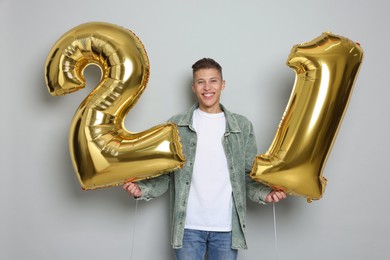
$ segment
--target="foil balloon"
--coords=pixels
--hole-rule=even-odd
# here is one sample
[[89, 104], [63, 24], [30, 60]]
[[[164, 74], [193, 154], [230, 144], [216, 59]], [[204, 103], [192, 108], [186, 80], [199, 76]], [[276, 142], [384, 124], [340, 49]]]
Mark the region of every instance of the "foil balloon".
[[130, 132], [125, 129], [123, 124], [126, 114], [133, 108], [145, 89], [148, 81], [150, 68], [148, 57], [143, 45], [136, 35], [131, 31], [116, 25], [99, 22], [92, 22], [79, 25], [65, 33], [53, 46], [48, 56], [45, 66], [46, 81], [49, 92], [54, 96], [67, 94], [85, 88], [84, 70], [88, 65], [95, 64], [101, 69], [102, 77], [98, 85], [85, 99], [78, 108], [71, 123], [69, 140], [71, 159], [82, 188], [86, 190], [123, 184], [128, 181], [135, 181], [155, 177], [182, 167], [185, 160], [176, 125], [171, 123], [158, 125], [142, 132]]
[[286, 63], [295, 71], [296, 77], [292, 92], [285, 111], [273, 141], [265, 154], [260, 154], [256, 158], [250, 175], [252, 179], [270, 186], [275, 189], [283, 190], [289, 194], [306, 197], [308, 202], [322, 198], [327, 181], [323, 174], [323, 169], [332, 147], [349, 102], [354, 83], [363, 59], [363, 51], [358, 44], [344, 37], [335, 35], [331, 33], [325, 33], [309, 42], [293, 46]]

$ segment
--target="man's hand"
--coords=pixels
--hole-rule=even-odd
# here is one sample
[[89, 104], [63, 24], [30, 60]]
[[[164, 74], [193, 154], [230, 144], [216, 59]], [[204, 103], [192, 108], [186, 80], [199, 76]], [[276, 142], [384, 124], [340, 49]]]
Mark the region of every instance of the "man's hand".
[[265, 200], [266, 203], [280, 202], [279, 201], [286, 198], [286, 193], [284, 191], [276, 190], [272, 190], [267, 196]]
[[136, 184], [132, 182], [126, 182], [122, 187], [129, 195], [137, 198], [142, 196], [142, 192], [137, 184]]

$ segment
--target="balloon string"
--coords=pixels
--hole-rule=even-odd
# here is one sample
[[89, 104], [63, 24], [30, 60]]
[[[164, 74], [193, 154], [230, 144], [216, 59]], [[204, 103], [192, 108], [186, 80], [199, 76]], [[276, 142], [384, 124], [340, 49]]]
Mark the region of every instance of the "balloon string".
[[273, 213], [274, 227], [274, 231], [275, 243], [276, 259], [278, 260], [278, 250], [277, 235], [276, 220], [276, 214], [275, 203], [273, 203]]
[[137, 218], [138, 200], [135, 200], [135, 206], [134, 221], [132, 222], [133, 224], [133, 231], [132, 238], [131, 251], [130, 260], [134, 259], [133, 258], [133, 255], [135, 239], [136, 228], [137, 224], [136, 222]]

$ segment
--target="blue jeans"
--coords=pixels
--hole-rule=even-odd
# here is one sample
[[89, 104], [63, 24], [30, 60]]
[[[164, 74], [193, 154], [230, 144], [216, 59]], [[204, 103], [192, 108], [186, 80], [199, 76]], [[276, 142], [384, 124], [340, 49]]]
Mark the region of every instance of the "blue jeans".
[[231, 232], [216, 232], [196, 230], [186, 229], [184, 231], [183, 243], [183, 247], [179, 249], [175, 249], [176, 260], [204, 260], [207, 252], [207, 260], [237, 260], [238, 249], [231, 249], [232, 239]]

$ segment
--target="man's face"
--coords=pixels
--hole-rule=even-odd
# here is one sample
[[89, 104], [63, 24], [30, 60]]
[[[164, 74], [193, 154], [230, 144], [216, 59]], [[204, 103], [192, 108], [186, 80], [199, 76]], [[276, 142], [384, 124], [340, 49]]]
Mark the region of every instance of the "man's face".
[[199, 108], [203, 111], [209, 113], [217, 113], [221, 112], [220, 105], [219, 106], [221, 93], [225, 86], [225, 82], [222, 78], [218, 70], [213, 68], [209, 69], [201, 69], [195, 72], [193, 78], [194, 76], [193, 80], [192, 89], [197, 97], [199, 104]]

